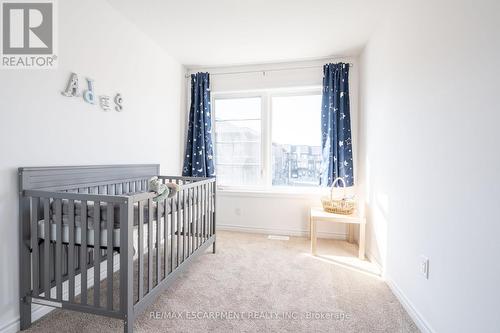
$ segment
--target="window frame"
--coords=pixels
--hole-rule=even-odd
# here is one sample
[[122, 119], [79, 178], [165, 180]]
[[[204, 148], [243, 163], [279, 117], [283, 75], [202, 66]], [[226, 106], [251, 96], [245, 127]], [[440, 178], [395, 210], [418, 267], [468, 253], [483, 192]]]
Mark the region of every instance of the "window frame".
[[[272, 159], [272, 101], [274, 97], [278, 97], [316, 95], [322, 95], [322, 86], [312, 86], [303, 88], [284, 88], [246, 91], [226, 92], [212, 92], [211, 96], [212, 116], [212, 126], [214, 130], [214, 143], [217, 130], [216, 119], [216, 105], [215, 100], [226, 99], [249, 98], [261, 98], [261, 176], [257, 185], [253, 186], [239, 186], [217, 185], [218, 190], [234, 193], [274, 193], [299, 194], [324, 192], [324, 188], [320, 186], [297, 187], [289, 186], [280, 186], [272, 185], [272, 167], [271, 163]], [[217, 157], [217, 144], [214, 145], [215, 155]]]

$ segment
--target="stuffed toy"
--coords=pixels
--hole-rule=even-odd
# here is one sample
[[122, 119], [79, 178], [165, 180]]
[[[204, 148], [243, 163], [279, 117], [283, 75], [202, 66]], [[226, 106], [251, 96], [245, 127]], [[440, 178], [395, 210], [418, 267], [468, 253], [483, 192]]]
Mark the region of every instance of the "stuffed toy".
[[149, 181], [149, 191], [154, 192], [159, 195], [153, 198], [153, 202], [158, 202], [164, 200], [164, 199], [173, 197], [178, 191], [179, 189], [179, 185], [174, 183], [169, 183], [163, 184], [159, 181], [158, 177], [152, 177]]

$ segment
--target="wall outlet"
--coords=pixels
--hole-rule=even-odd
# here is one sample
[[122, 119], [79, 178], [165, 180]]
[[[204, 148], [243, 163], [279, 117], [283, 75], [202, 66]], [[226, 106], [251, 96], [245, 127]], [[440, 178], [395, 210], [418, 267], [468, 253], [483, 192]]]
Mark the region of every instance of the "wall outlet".
[[428, 258], [424, 256], [420, 256], [420, 272], [422, 276], [426, 279], [429, 279], [429, 260]]
[[239, 208], [237, 208], [235, 210], [234, 209], [235, 215], [240, 216], [241, 214], [241, 209]]

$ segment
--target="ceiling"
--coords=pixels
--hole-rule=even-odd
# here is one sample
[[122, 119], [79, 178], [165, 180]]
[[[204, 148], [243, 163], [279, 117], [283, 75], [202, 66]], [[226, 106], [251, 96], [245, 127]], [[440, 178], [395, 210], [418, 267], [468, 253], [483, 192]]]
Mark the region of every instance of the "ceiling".
[[110, 4], [168, 51], [174, 57], [186, 66], [204, 66], [246, 64], [300, 60], [357, 54], [366, 43], [384, 11], [382, 1], [370, 0], [182, 0], [107, 0]]

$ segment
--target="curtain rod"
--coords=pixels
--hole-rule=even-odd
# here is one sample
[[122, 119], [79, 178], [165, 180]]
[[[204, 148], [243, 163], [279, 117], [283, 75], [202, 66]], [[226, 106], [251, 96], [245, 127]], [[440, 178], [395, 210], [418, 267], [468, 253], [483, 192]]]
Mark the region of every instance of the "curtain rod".
[[[258, 73], [262, 73], [265, 75], [266, 72], [275, 72], [291, 70], [308, 69], [322, 67], [325, 65], [312, 65], [310, 66], [293, 67], [285, 68], [280, 68], [264, 70], [250, 70], [246, 71], [228, 72], [220, 72], [210, 73], [211, 76], [224, 75], [241, 74]], [[353, 63], [348, 63], [349, 67], [354, 67]], [[189, 78], [191, 74], [187, 74], [186, 73], [185, 78]]]

